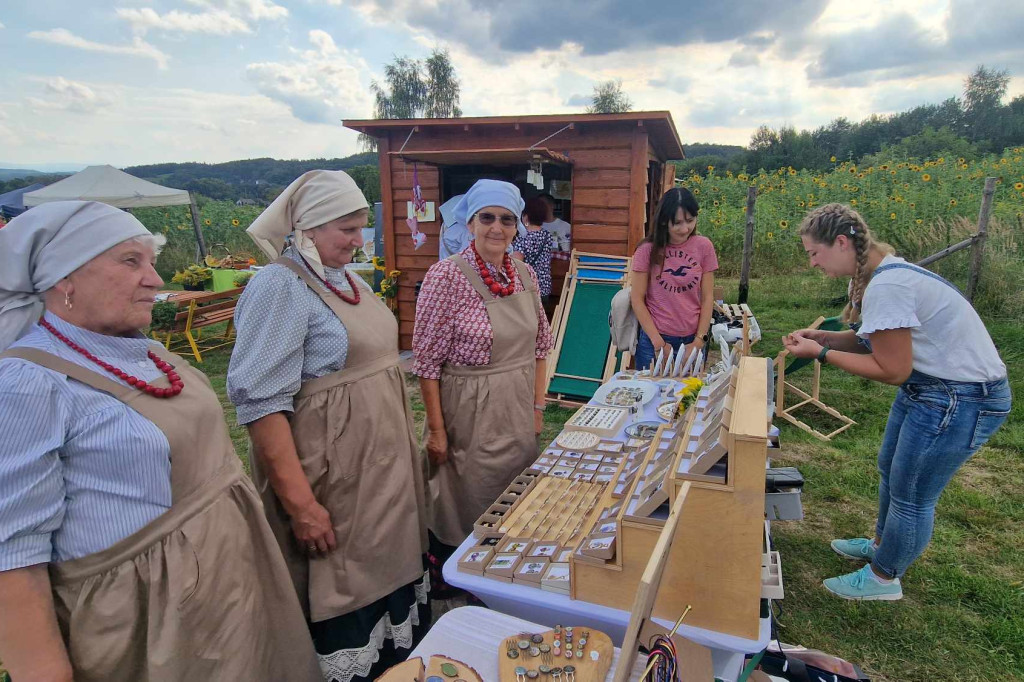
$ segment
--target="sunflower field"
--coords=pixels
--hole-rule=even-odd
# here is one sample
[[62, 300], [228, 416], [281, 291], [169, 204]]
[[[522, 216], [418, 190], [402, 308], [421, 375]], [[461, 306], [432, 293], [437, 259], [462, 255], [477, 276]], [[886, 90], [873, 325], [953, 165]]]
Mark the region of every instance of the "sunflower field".
[[[257, 206], [237, 206], [231, 201], [215, 201], [206, 199], [199, 202], [200, 222], [208, 252], [219, 258], [229, 254], [254, 258], [261, 264], [267, 261], [245, 231], [263, 209]], [[188, 205], [152, 208], [133, 209], [133, 213], [151, 232], [166, 235], [167, 243], [158, 260], [157, 269], [167, 282], [174, 273], [195, 262], [196, 244], [190, 212]]]
[[[918, 163], [905, 161], [865, 166], [834, 160], [833, 170], [823, 173], [785, 168], [753, 174], [717, 174], [711, 165], [705, 175], [691, 175], [680, 182], [694, 193], [700, 205], [699, 230], [715, 243], [723, 275], [737, 275], [741, 264], [748, 187], [757, 186], [753, 276], [779, 274], [806, 269], [808, 263], [797, 233], [803, 216], [814, 207], [833, 202], [847, 203], [860, 212], [878, 238], [894, 246], [898, 254], [913, 262], [975, 233], [986, 177], [997, 177], [986, 252], [987, 268], [1016, 280], [1018, 293], [1024, 286], [1024, 159], [1023, 148], [1007, 148], [1003, 154], [972, 162], [959, 158], [940, 157]], [[939, 262], [935, 269], [962, 282], [966, 274], [966, 251]]]

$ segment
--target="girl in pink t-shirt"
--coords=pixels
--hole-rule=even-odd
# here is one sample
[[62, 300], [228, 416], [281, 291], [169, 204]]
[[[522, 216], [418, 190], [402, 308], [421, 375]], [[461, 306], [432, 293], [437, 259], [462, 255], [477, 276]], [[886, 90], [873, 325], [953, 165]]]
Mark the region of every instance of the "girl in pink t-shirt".
[[631, 297], [632, 306], [640, 325], [634, 364], [638, 369], [650, 367], [660, 349], [674, 348], [677, 354], [685, 344], [684, 353], [689, 354], [693, 348], [702, 348], [710, 325], [713, 305], [714, 272], [719, 266], [712, 241], [696, 232], [699, 207], [692, 193], [684, 188], [673, 188], [662, 197], [648, 235], [635, 252], [632, 260]]

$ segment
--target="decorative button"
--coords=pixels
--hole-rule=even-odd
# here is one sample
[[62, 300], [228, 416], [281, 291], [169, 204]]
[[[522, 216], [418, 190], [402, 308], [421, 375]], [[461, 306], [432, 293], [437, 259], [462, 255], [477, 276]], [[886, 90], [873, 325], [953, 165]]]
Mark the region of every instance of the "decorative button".
[[441, 667], [441, 671], [445, 676], [450, 678], [454, 678], [458, 675], [458, 671], [457, 667], [453, 664], [449, 663], [444, 663]]

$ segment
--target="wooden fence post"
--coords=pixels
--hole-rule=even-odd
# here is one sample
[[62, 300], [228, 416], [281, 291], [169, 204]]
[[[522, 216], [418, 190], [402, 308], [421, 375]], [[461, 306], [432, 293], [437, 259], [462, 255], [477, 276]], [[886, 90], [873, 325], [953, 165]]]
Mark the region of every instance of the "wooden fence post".
[[206, 258], [207, 252], [205, 242], [200, 223], [199, 213], [194, 194], [189, 191], [190, 207], [190, 213], [197, 242], [197, 250], [198, 254], [197, 261], [201, 261]]
[[984, 246], [987, 236], [987, 231], [996, 181], [996, 177], [986, 177], [983, 196], [978, 222], [978, 232], [971, 249], [971, 261], [966, 296], [972, 302], [977, 289], [983, 265], [983, 256]]
[[754, 219], [754, 214], [757, 191], [756, 186], [749, 186], [747, 197], [745, 230], [739, 288], [738, 303], [742, 304], [747, 303], [749, 288], [749, 281], [750, 269], [753, 251]]

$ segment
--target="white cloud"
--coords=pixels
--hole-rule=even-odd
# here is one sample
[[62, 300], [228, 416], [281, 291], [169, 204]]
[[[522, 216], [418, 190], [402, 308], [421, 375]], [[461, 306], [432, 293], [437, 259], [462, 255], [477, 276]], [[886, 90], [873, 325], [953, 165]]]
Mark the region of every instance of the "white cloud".
[[139, 37], [135, 37], [131, 45], [113, 45], [91, 41], [73, 34], [66, 29], [58, 28], [47, 31], [33, 31], [28, 33], [29, 38], [53, 44], [99, 53], [141, 57], [153, 60], [160, 69], [167, 69], [169, 56]]
[[2, 29], [6, 28], [4, 24], [1, 21], [0, 23], [0, 29]]
[[59, 110], [82, 114], [92, 114], [113, 104], [113, 99], [105, 93], [97, 91], [84, 83], [68, 80], [62, 77], [57, 77], [44, 80], [44, 90], [45, 98], [31, 97], [26, 98], [33, 109], [40, 110]]
[[162, 15], [150, 8], [119, 8], [114, 11], [119, 18], [128, 22], [136, 34], [143, 35], [150, 30], [160, 30], [168, 32], [190, 32], [214, 35], [229, 35], [235, 33], [252, 33], [252, 29], [246, 21], [223, 10], [215, 10], [199, 13], [188, 13], [175, 10]]
[[250, 21], [277, 20], [285, 18], [290, 14], [287, 9], [269, 0], [188, 0], [189, 4], [212, 10], [223, 10], [234, 16], [239, 16]]
[[305, 122], [336, 124], [344, 117], [365, 117], [371, 112], [372, 101], [363, 74], [369, 74], [369, 67], [360, 57], [348, 51], [339, 49], [330, 35], [324, 31], [316, 29], [309, 32], [308, 37], [314, 49], [298, 52], [296, 60], [289, 62], [263, 62], [249, 64], [246, 68], [246, 75], [260, 93], [289, 107], [295, 117]]

